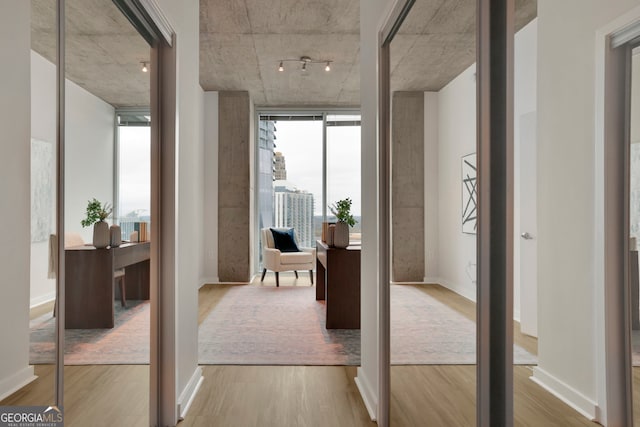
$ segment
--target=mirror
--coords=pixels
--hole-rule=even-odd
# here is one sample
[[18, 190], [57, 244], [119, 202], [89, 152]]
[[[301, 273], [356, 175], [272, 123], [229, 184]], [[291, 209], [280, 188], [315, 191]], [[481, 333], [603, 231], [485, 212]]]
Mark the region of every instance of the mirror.
[[391, 342], [391, 425], [419, 425], [427, 418], [436, 425], [475, 425], [476, 355], [475, 295], [476, 289], [476, 234], [475, 89], [475, 4], [467, 2], [437, 4], [424, 0], [417, 0], [390, 45], [392, 170], [391, 175], [392, 257], [390, 298]]
[[[391, 424], [417, 423], [426, 411], [444, 425], [475, 425], [476, 378], [475, 357], [476, 325], [476, 203], [477, 199], [475, 34], [476, 10], [473, 4], [451, 3], [439, 6], [426, 1], [417, 0], [390, 44], [392, 186], [391, 349]], [[514, 216], [514, 365], [515, 420], [535, 419], [549, 424], [559, 417], [574, 413], [528, 379], [537, 361], [537, 287], [534, 237], [537, 233], [535, 213], [536, 153], [536, 2], [522, 1], [516, 3], [514, 137], [515, 195]], [[549, 408], [546, 414], [537, 414], [534, 402], [542, 402]], [[417, 318], [407, 322], [408, 313], [418, 313]], [[410, 351], [405, 349], [410, 344], [417, 346]]]
[[630, 267], [629, 282], [631, 303], [630, 303], [632, 351], [633, 391], [633, 408], [635, 423], [636, 425], [640, 411], [640, 377], [638, 373], [640, 362], [640, 322], [639, 279], [640, 273], [638, 265], [638, 247], [637, 243], [640, 236], [640, 47], [632, 50], [631, 65], [631, 88], [630, 133], [630, 193], [629, 197], [630, 205]]
[[[150, 245], [149, 241], [150, 205], [150, 47], [113, 2], [66, 0], [66, 78], [65, 241], [66, 270], [65, 402], [66, 408], [115, 408], [126, 413], [131, 424], [148, 424], [150, 313]], [[95, 411], [80, 411], [73, 413], [68, 410], [67, 417], [82, 425], [91, 425]], [[99, 380], [104, 377], [111, 378], [107, 384]], [[133, 395], [141, 397], [132, 401]]]
[[[112, 2], [70, 0], [65, 2], [66, 75], [65, 90], [65, 163], [64, 236], [56, 236], [56, 100], [56, 1], [32, 0], [31, 5], [31, 107], [31, 262], [29, 363], [33, 365], [38, 379], [3, 401], [3, 405], [54, 405], [55, 337], [57, 318], [53, 316], [56, 282], [52, 266], [57, 263], [57, 239], [65, 239], [65, 302], [65, 419], [80, 425], [94, 425], [95, 411], [85, 411], [88, 406], [103, 412], [114, 408], [125, 409], [130, 424], [149, 425], [149, 276], [150, 122], [150, 48]], [[110, 224], [119, 224], [121, 229], [106, 227], [106, 237], [93, 236], [93, 223], [100, 215], [112, 218]], [[132, 407], [131, 395], [140, 396]], [[133, 244], [132, 240], [134, 228], [138, 236]], [[100, 381], [109, 376], [110, 382]]]

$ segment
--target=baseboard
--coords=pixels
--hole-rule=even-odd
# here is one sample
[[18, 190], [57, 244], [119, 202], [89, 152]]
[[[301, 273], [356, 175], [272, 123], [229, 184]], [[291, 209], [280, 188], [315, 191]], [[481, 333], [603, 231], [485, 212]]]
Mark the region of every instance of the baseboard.
[[424, 277], [423, 279], [423, 283], [428, 284], [438, 284], [440, 283], [440, 279], [437, 277]]
[[592, 400], [573, 388], [542, 369], [539, 367], [533, 367], [533, 376], [530, 377], [531, 380], [565, 403], [590, 420], [594, 421], [599, 411], [597, 403]]
[[56, 292], [54, 291], [37, 297], [30, 300], [30, 309], [33, 309], [39, 306], [50, 302], [55, 300], [56, 296]]
[[475, 303], [477, 296], [477, 291], [475, 286], [467, 284], [465, 285], [456, 284], [442, 278], [441, 277], [437, 283], [446, 288], [454, 292]]
[[203, 381], [202, 370], [201, 366], [197, 366], [187, 385], [180, 395], [177, 402], [178, 406], [178, 414], [179, 420], [183, 420], [195, 397]]
[[371, 388], [370, 383], [361, 367], [358, 367], [357, 371], [357, 375], [354, 379], [357, 387], [359, 391], [364, 403], [367, 410], [372, 421], [377, 421], [377, 408], [378, 406], [377, 393]]
[[520, 310], [518, 310], [514, 309], [513, 313], [514, 319], [515, 320], [519, 323], [521, 323], [521, 315]]
[[6, 398], [17, 391], [37, 378], [34, 374], [33, 366], [28, 365], [28, 366], [8, 377], [0, 380], [0, 401]]
[[216, 284], [220, 283], [219, 277], [215, 276], [217, 277], [205, 277], [200, 279], [200, 282], [199, 289], [208, 284]]

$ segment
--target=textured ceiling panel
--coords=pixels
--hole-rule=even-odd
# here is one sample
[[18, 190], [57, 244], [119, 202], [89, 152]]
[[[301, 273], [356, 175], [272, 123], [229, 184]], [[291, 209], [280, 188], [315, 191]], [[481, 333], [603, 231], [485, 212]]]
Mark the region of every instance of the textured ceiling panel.
[[[262, 106], [355, 106], [359, 104], [359, 14], [360, 0], [200, 0], [200, 83], [205, 90], [248, 90], [255, 103]], [[140, 62], [149, 59], [149, 47], [112, 3], [106, 0], [66, 0], [67, 16], [67, 72], [70, 79], [114, 106], [140, 106], [149, 104], [149, 75], [140, 72]], [[439, 90], [475, 61], [476, 0], [417, 0], [391, 47], [392, 90]], [[32, 0], [32, 48], [53, 62], [55, 58], [55, 0]], [[302, 57], [333, 60], [331, 72], [324, 72], [324, 64], [311, 64], [306, 73], [300, 72], [300, 63], [286, 62], [284, 72], [277, 72], [278, 60]], [[516, 29], [520, 28], [536, 16], [537, 0], [516, 0]]]

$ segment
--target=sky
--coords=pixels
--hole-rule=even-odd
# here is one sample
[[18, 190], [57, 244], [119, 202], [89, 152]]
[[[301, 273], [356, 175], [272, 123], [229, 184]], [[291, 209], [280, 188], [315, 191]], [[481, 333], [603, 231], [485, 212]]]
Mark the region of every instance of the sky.
[[120, 180], [119, 185], [119, 213], [122, 217], [134, 210], [144, 209], [148, 212], [150, 208], [150, 127], [120, 126], [119, 165]]
[[[282, 152], [285, 158], [287, 174], [287, 180], [296, 186], [300, 190], [305, 190], [314, 194], [315, 208], [315, 215], [322, 215], [322, 121], [277, 121], [276, 126], [276, 151]], [[360, 127], [352, 126], [329, 126], [327, 130], [327, 201], [329, 205], [343, 198], [350, 197], [353, 201], [352, 214], [361, 216], [360, 159]]]
[[[315, 215], [322, 215], [322, 121], [278, 121], [276, 125], [276, 151], [282, 152], [285, 157], [288, 181], [294, 184], [298, 189], [314, 193]], [[327, 131], [327, 182], [328, 187], [327, 202], [331, 204], [338, 200], [349, 197], [353, 200], [352, 215], [361, 216], [360, 161], [360, 127], [352, 126], [328, 126]], [[144, 209], [148, 211], [150, 207], [150, 127], [140, 127], [124, 126], [120, 128], [120, 153], [119, 157], [120, 179], [119, 193], [120, 213], [123, 216], [134, 210]]]

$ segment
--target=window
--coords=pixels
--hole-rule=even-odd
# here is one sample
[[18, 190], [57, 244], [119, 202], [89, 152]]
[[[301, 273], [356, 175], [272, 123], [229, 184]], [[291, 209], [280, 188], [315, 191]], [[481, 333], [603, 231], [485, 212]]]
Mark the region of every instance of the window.
[[120, 225], [123, 240], [128, 240], [135, 227], [135, 223], [140, 222], [150, 223], [150, 142], [151, 138], [150, 131], [150, 116], [148, 110], [138, 111], [117, 111], [117, 118], [117, 184], [117, 203], [114, 218], [114, 222]]
[[[299, 247], [315, 247], [315, 243], [321, 236], [322, 223], [328, 212], [328, 204], [347, 197], [353, 199], [352, 212], [358, 222], [352, 230], [353, 241], [360, 241], [360, 115], [352, 113], [306, 113], [259, 114], [257, 141], [257, 188], [257, 216], [258, 232], [264, 227], [281, 227], [294, 228]], [[261, 242], [257, 251], [257, 270], [261, 270]]]

